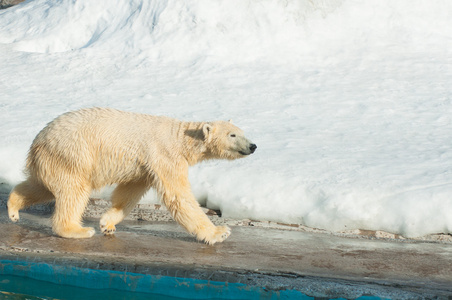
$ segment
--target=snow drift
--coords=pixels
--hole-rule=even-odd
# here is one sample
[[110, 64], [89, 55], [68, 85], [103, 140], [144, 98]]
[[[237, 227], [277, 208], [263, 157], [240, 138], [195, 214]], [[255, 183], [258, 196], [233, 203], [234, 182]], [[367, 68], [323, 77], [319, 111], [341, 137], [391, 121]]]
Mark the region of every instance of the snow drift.
[[[101, 106], [191, 120], [233, 119], [259, 146], [255, 156], [236, 162], [211, 162], [192, 168], [190, 177], [195, 195], [210, 207], [221, 209], [225, 217], [266, 219], [334, 230], [353, 229], [384, 230], [409, 236], [452, 231], [452, 92], [449, 85], [452, 80], [452, 4], [448, 1], [299, 1], [259, 0], [207, 1], [146, 1], [31, 0], [0, 12], [0, 91], [0, 109], [3, 121], [0, 125], [0, 176], [2, 181], [12, 185], [23, 179], [22, 173], [26, 152], [33, 138], [45, 124], [63, 112], [84, 107]], [[150, 193], [144, 201], [156, 201], [154, 193]]]

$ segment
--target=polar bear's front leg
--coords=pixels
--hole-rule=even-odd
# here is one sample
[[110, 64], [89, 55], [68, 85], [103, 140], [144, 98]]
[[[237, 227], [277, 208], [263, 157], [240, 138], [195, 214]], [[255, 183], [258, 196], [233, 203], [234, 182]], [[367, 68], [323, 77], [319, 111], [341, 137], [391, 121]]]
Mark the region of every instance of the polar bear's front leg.
[[193, 195], [177, 195], [170, 198], [163, 199], [168, 209], [171, 213], [174, 219], [190, 233], [196, 236], [197, 240], [203, 241], [207, 244], [212, 245], [218, 242], [222, 242], [227, 238], [228, 238], [231, 232], [230, 228], [226, 226], [215, 226], [202, 210]]
[[184, 178], [180, 178], [177, 184], [162, 180], [162, 190], [160, 191], [163, 201], [167, 208], [171, 213], [174, 219], [190, 233], [196, 236], [196, 238], [210, 245], [223, 241], [230, 235], [231, 231], [229, 227], [225, 226], [215, 226], [202, 210], [190, 190], [188, 179]]

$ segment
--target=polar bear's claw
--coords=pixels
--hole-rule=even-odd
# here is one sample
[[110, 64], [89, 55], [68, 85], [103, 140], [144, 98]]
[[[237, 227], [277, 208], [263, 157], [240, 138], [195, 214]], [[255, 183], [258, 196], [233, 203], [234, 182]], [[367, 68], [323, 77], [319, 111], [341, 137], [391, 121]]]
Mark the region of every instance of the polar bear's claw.
[[102, 233], [106, 236], [109, 235], [113, 235], [116, 231], [116, 229], [102, 229]]

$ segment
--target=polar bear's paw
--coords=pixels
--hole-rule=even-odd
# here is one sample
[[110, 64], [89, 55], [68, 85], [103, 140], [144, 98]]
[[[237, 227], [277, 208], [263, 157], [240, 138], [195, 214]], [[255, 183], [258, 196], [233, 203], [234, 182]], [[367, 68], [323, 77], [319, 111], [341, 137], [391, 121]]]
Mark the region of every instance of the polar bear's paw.
[[228, 238], [231, 233], [231, 229], [229, 227], [225, 226], [217, 226], [216, 228], [215, 226], [215, 231], [210, 237], [206, 237], [204, 240], [206, 244], [213, 245], [218, 242], [222, 242], [226, 239]]
[[116, 229], [115, 225], [111, 224], [109, 224], [106, 222], [100, 222], [100, 227], [101, 231], [105, 236], [109, 235], [113, 235], [116, 231]]
[[17, 222], [19, 219], [19, 211], [17, 209], [11, 208], [9, 205], [8, 207], [8, 213], [9, 217], [12, 222]]
[[23, 202], [22, 200], [15, 191], [13, 191], [7, 203], [8, 215], [11, 221], [16, 223], [19, 219], [19, 211], [22, 207], [21, 203]]
[[54, 227], [54, 232], [60, 236], [66, 238], [72, 238], [76, 239], [85, 238], [91, 238], [95, 233], [95, 229], [91, 227], [81, 227], [80, 225], [76, 224], [74, 225], [68, 225], [64, 227], [59, 227], [61, 226]]

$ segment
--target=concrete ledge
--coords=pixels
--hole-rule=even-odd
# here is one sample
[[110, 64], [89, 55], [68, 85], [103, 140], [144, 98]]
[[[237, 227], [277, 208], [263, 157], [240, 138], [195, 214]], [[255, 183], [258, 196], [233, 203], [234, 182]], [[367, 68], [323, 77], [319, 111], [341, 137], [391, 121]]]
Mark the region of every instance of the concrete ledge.
[[[452, 245], [439, 243], [411, 242], [398, 242], [382, 240], [354, 239], [315, 233], [257, 227], [233, 226], [231, 236], [225, 243], [209, 246], [198, 242], [173, 222], [125, 221], [120, 225], [115, 236], [107, 238], [97, 233], [92, 239], [74, 240], [59, 238], [51, 232], [49, 214], [37, 213], [22, 213], [20, 223], [14, 224], [9, 222], [5, 209], [0, 212], [0, 258], [43, 262], [102, 270], [126, 271], [135, 273], [240, 283], [274, 290], [293, 289], [314, 297], [341, 297], [352, 299], [364, 295], [372, 295], [393, 299], [450, 299], [452, 292]], [[98, 218], [87, 218], [86, 225], [97, 227]]]
[[[220, 211], [210, 209], [202, 207], [203, 211], [209, 216], [213, 223], [217, 225], [240, 226], [246, 226], [288, 230], [305, 232], [318, 233], [343, 237], [363, 239], [379, 239], [393, 241], [418, 241], [444, 243], [448, 243], [452, 244], [452, 235], [440, 233], [413, 238], [407, 238], [398, 234], [377, 230], [352, 229], [339, 232], [333, 232], [321, 229], [308, 227], [301, 224], [287, 224], [268, 221], [263, 221], [247, 219], [238, 220], [234, 219], [223, 218]], [[172, 222], [173, 220], [168, 210], [163, 205], [155, 204], [145, 204], [139, 203], [126, 218], [126, 220]], [[107, 211], [110, 206], [110, 201], [97, 198], [91, 198], [86, 210], [84, 214], [84, 218], [99, 218]], [[53, 212], [54, 203], [46, 205], [36, 205], [24, 211], [34, 213], [32, 212], [49, 214]], [[0, 208], [6, 208], [8, 194], [0, 192]]]
[[52, 234], [50, 223], [52, 206], [38, 206], [22, 213], [19, 223], [10, 223], [6, 210], [6, 194], [0, 198], [0, 259], [41, 262], [57, 265], [67, 265], [98, 270], [112, 270], [145, 274], [239, 283], [274, 290], [296, 290], [313, 297], [353, 299], [363, 295], [371, 295], [392, 299], [452, 299], [452, 245], [445, 234], [443, 240], [414, 240], [381, 236], [364, 231], [360, 234], [342, 233], [331, 233], [317, 229], [308, 228], [298, 224], [283, 224], [245, 220], [230, 220], [220, 217], [218, 212], [205, 210], [216, 224], [229, 224], [232, 228], [232, 235], [223, 243], [211, 246], [198, 242], [173, 221], [164, 207], [143, 204], [138, 206], [126, 220], [117, 226], [117, 233], [112, 237], [101, 236], [98, 227], [99, 216], [109, 207], [109, 202], [99, 199], [93, 199], [88, 207], [85, 224], [96, 228], [98, 233], [92, 239], [80, 240], [63, 239]]

